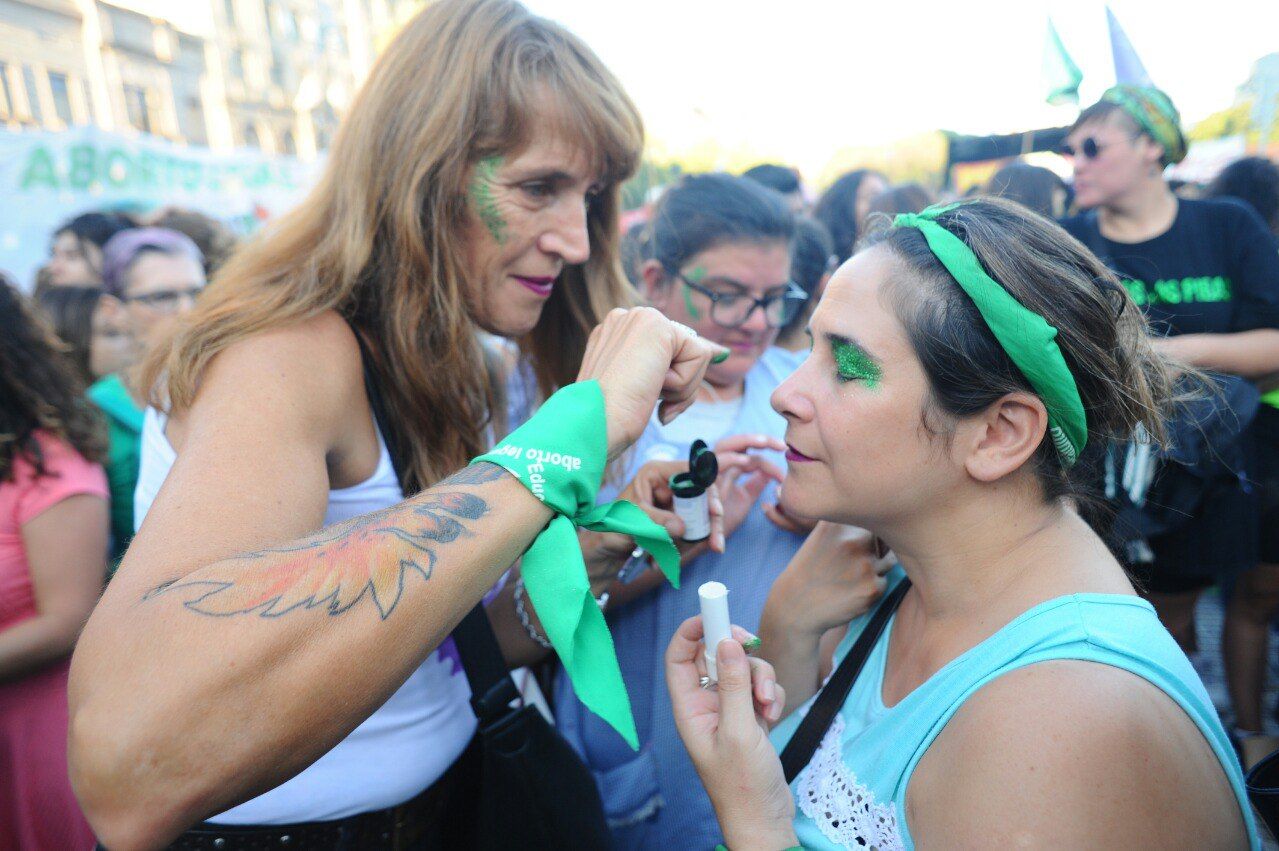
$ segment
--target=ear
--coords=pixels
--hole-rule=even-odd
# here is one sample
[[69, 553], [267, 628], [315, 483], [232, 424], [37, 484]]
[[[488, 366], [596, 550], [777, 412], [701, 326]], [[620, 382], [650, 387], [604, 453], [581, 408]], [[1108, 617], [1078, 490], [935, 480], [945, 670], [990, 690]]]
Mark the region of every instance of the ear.
[[1137, 137], [1142, 146], [1141, 150], [1142, 158], [1150, 168], [1161, 174], [1163, 170], [1163, 160], [1165, 153], [1163, 146], [1156, 142], [1144, 133]]
[[1014, 472], [1027, 463], [1043, 441], [1047, 427], [1047, 411], [1041, 399], [1029, 393], [1017, 392], [1007, 395], [994, 404], [983, 414], [971, 420], [961, 428], [965, 431], [972, 429], [965, 437], [966, 456], [963, 460], [967, 471], [974, 479], [984, 482], [994, 482]]
[[654, 259], [649, 259], [642, 264], [639, 271], [642, 283], [642, 294], [650, 305], [662, 310], [671, 288], [669, 279], [661, 263]]

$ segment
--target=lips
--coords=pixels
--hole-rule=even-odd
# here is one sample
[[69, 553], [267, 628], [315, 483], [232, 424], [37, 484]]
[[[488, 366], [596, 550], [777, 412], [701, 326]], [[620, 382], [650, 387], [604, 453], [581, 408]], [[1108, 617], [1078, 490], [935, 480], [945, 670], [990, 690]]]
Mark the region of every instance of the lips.
[[544, 298], [549, 296], [553, 289], [555, 277], [530, 277], [514, 275], [515, 280], [528, 289], [539, 296]]
[[816, 460], [800, 452], [788, 443], [785, 455], [787, 462], [792, 463], [799, 463], [810, 462]]

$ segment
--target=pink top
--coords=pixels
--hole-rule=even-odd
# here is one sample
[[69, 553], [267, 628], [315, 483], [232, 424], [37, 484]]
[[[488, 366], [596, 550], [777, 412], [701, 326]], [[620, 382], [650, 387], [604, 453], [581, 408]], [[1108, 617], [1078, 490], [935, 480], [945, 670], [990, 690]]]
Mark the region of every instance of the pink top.
[[87, 461], [65, 441], [45, 432], [36, 432], [43, 456], [44, 475], [36, 476], [34, 466], [24, 457], [16, 457], [12, 479], [0, 482], [0, 629], [37, 614], [34, 593], [21, 531], [23, 526], [52, 506], [73, 495], [90, 494], [106, 499], [108, 495], [105, 473], [100, 465]]

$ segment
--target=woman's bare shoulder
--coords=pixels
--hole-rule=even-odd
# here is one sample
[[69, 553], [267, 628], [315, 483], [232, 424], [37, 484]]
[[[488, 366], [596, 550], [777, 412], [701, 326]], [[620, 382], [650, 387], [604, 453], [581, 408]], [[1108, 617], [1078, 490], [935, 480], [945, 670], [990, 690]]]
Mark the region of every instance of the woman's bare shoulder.
[[998, 846], [1051, 836], [1067, 845], [1111, 844], [1117, 847], [1139, 844], [1166, 847], [1232, 847], [1243, 838], [1243, 824], [1230, 782], [1202, 732], [1180, 706], [1160, 688], [1132, 672], [1104, 664], [1078, 660], [1051, 660], [1026, 666], [996, 678], [968, 698], [922, 758], [910, 782], [908, 814], [915, 837], [968, 835]]
[[243, 410], [249, 399], [263, 415], [269, 408], [282, 415], [326, 428], [342, 426], [352, 405], [364, 400], [361, 352], [353, 330], [335, 311], [327, 311], [306, 319], [253, 333], [231, 344], [213, 358], [200, 378], [193, 406], [174, 415], [170, 437], [185, 432], [190, 424], [210, 418], [223, 422], [221, 416], [231, 408]]

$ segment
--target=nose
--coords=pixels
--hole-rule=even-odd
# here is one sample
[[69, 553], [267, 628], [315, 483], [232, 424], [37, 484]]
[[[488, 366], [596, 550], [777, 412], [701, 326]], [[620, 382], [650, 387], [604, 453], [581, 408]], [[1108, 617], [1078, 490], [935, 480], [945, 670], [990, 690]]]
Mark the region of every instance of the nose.
[[585, 204], [580, 204], [566, 199], [559, 207], [551, 227], [544, 232], [539, 240], [539, 247], [546, 253], [556, 255], [569, 265], [585, 263], [590, 254], [587, 208]]
[[196, 292], [189, 291], [182, 294], [178, 302], [176, 313], [184, 313], [188, 312], [194, 308], [197, 295]]
[[739, 328], [744, 331], [753, 335], [762, 335], [770, 331], [763, 307], [755, 305], [744, 323]]
[[813, 418], [814, 410], [810, 395], [806, 392], [808, 367], [811, 357], [807, 359], [771, 393], [770, 401], [772, 408], [792, 423], [810, 422]]

